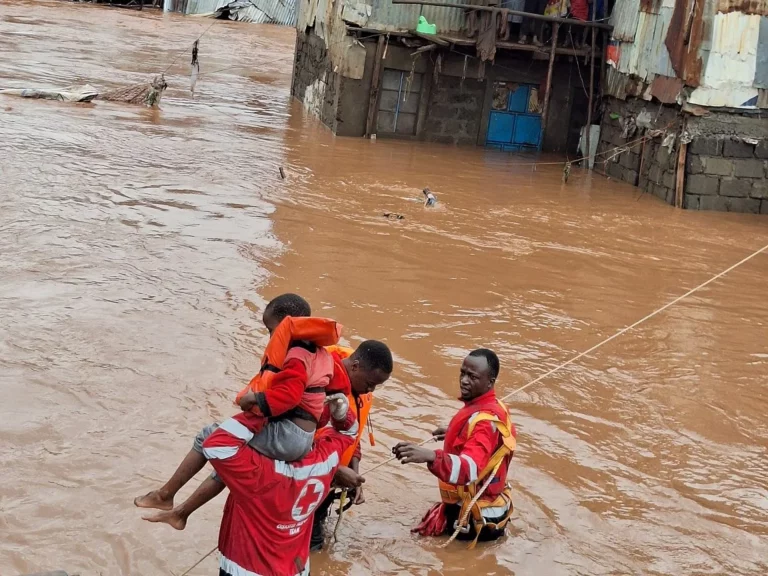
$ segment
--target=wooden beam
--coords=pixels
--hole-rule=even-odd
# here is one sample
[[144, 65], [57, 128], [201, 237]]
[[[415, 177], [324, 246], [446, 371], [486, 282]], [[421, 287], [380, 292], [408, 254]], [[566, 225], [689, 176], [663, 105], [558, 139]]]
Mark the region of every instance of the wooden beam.
[[677, 166], [676, 183], [675, 206], [678, 208], [682, 208], [683, 203], [684, 189], [685, 171], [687, 152], [687, 143], [681, 141], [679, 150]]
[[430, 6], [434, 6], [458, 9], [496, 12], [503, 12], [509, 15], [518, 16], [555, 23], [568, 24], [576, 26], [609, 30], [613, 30], [613, 26], [598, 22], [577, 20], [577, 19], [555, 17], [515, 10], [490, 6], [483, 6], [461, 3], [456, 4], [431, 0], [390, 0], [392, 4], [400, 4]]
[[366, 122], [366, 137], [370, 137], [374, 133], [376, 125], [378, 100], [381, 71], [381, 67], [384, 53], [386, 37], [383, 35], [378, 38], [377, 46], [374, 57], [374, 63], [371, 81], [371, 86], [369, 98], [368, 111]]
[[421, 47], [415, 50], [411, 55], [412, 57], [422, 53], [434, 50], [437, 48], [437, 44], [430, 44]]
[[556, 49], [560, 23], [556, 21], [553, 26], [552, 35], [552, 42], [545, 88], [545, 97], [542, 109], [541, 124], [541, 146], [543, 147], [549, 113], [549, 106], [552, 80]]
[[[592, 28], [591, 33], [591, 37], [590, 58], [589, 62], [590, 70], [589, 89], [587, 119], [587, 126], [585, 138], [586, 147], [587, 165], [588, 170], [592, 170], [591, 136], [592, 116], [593, 112], [594, 86], [594, 75], [595, 70], [594, 63], [594, 57], [596, 38], [596, 28]], [[593, 18], [594, 20], [596, 11], [593, 4]]]
[[444, 34], [440, 34], [439, 37], [450, 44], [461, 46], [471, 47], [476, 45], [476, 40], [468, 38], [453, 36], [446, 35]]
[[[548, 47], [537, 47], [532, 45], [506, 41], [497, 41], [496, 44], [497, 48], [530, 52], [545, 54], [549, 55], [551, 51]], [[556, 55], [562, 55], [588, 57], [589, 55], [589, 51], [585, 49], [580, 49], [560, 47], [556, 47]]]
[[445, 47], [447, 47], [451, 44], [448, 41], [444, 40], [437, 35], [428, 34], [424, 34], [416, 31], [409, 31], [412, 35], [428, 41], [435, 44]]

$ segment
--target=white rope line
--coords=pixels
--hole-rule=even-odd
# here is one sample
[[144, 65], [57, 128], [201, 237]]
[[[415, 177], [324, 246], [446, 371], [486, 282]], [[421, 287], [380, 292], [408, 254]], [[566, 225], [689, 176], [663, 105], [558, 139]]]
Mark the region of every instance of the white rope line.
[[504, 401], [508, 399], [512, 396], [523, 391], [565, 367], [596, 350], [604, 345], [638, 326], [712, 283], [753, 258], [768, 249], [768, 244], [721, 272], [678, 297], [632, 324], [624, 328], [597, 344], [541, 375], [532, 381], [504, 396], [501, 400]]
[[[766, 245], [724, 270], [659, 308], [630, 325], [623, 328], [595, 345], [539, 376], [533, 380], [500, 398], [502, 402], [517, 394], [522, 392], [587, 355], [671, 307], [686, 298], [709, 285], [768, 249], [768, 243]], [[393, 456], [365, 471], [362, 475], [372, 472], [397, 458]], [[433, 439], [429, 438], [417, 445], [421, 446]]]
[[[632, 324], [620, 330], [587, 350], [582, 352], [563, 363], [555, 367], [526, 384], [502, 397], [500, 401], [504, 401], [538, 383], [558, 371], [566, 367], [650, 319], [698, 291], [709, 285], [768, 249], [768, 243], [766, 245], [726, 269], [659, 308]], [[376, 470], [393, 461], [397, 458], [393, 456], [367, 470], [361, 474], [363, 476]], [[206, 558], [215, 552], [218, 548], [214, 547], [183, 574], [182, 576], [186, 575]], [[478, 492], [473, 500], [473, 504], [481, 497], [494, 475], [492, 472], [489, 479]], [[447, 546], [457, 535], [458, 529], [445, 545]], [[421, 446], [433, 439], [429, 438], [417, 444]]]

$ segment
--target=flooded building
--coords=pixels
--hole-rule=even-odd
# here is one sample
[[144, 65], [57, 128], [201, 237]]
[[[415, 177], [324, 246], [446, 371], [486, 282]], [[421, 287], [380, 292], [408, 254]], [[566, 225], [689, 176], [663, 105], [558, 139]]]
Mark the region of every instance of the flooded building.
[[152, 0], [160, 3], [165, 11], [177, 12], [187, 15], [212, 15], [218, 18], [255, 23], [263, 23], [296, 26], [297, 0]]
[[600, 147], [606, 159], [605, 168], [608, 175], [630, 183], [675, 205], [691, 209], [735, 211], [768, 214], [768, 28], [768, 0], [618, 0], [612, 14], [613, 34], [608, 53]]
[[[427, 0], [348, 0], [334, 3], [323, 0], [301, 0], [298, 16], [297, 46], [293, 73], [292, 94], [337, 135], [390, 137], [466, 145], [477, 145], [509, 151], [544, 151], [576, 153], [582, 126], [588, 122], [590, 93], [587, 85], [592, 77], [595, 95], [603, 51], [583, 47], [584, 23], [553, 16], [523, 17], [523, 1], [508, 0], [505, 9], [490, 3], [467, 10], [467, 4], [434, 2]], [[520, 43], [520, 36], [537, 29], [539, 38], [529, 43]], [[601, 33], [609, 28], [606, 24], [589, 22]], [[552, 38], [560, 38], [555, 48]]]

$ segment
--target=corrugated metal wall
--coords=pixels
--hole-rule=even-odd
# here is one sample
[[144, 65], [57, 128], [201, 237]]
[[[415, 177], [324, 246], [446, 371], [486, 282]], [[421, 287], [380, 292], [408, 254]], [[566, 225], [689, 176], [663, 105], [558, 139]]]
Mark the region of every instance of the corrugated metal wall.
[[187, 0], [187, 5], [184, 14], [207, 14], [212, 13], [221, 6], [228, 4], [231, 0]]
[[296, 26], [296, 6], [297, 0], [251, 0], [254, 6], [239, 10], [236, 14], [235, 20], [259, 23], [271, 23], [292, 26]]
[[[759, 37], [762, 17], [758, 15], [749, 15], [738, 12], [732, 12], [725, 14], [719, 13], [715, 16], [708, 61], [702, 79], [701, 86], [692, 93], [690, 99], [692, 103], [706, 106], [735, 107], [756, 106], [758, 93], [755, 84], [756, 79]], [[750, 104], [753, 99], [756, 104]]]
[[[745, 4], [729, 0], [618, 0], [610, 19], [614, 26], [611, 65], [618, 72], [635, 82], [624, 82], [611, 74], [606, 91], [616, 97], [624, 98], [630, 90], [638, 93], [638, 81], [650, 86], [656, 77], [663, 77], [660, 82], [672, 87], [672, 78], [689, 83], [693, 90], [688, 102], [705, 106], [746, 107], [757, 107], [758, 91], [768, 80], [768, 37], [768, 24], [763, 24], [768, 18], [755, 13], [746, 14], [737, 10]], [[679, 39], [680, 43], [668, 44], [675, 54], [677, 70], [674, 66], [667, 48], [670, 29], [676, 9], [681, 30], [671, 32], [684, 35], [683, 25], [693, 27], [689, 37]], [[732, 8], [728, 13], [718, 12], [718, 8], [725, 3]], [[756, 4], [764, 3], [768, 6], [768, 0], [760, 0]], [[749, 2], [750, 10], [754, 9], [755, 2]], [[644, 86], [639, 86], [640, 93], [644, 93]], [[651, 90], [644, 94], [649, 99]], [[763, 25], [767, 30], [761, 33]]]
[[[292, 26], [296, 25], [297, 12], [296, 5], [298, 0], [248, 0], [252, 5], [233, 11], [233, 20], [257, 23], [271, 23]], [[165, 0], [173, 6], [167, 9], [174, 11], [182, 11], [186, 14], [211, 14], [220, 8], [229, 4], [233, 0], [186, 0], [186, 7], [184, 7], [184, 0]]]
[[[615, 20], [624, 26], [621, 30], [622, 37], [633, 39], [626, 41], [622, 41], [620, 47], [620, 55], [617, 67], [621, 73], [634, 75], [647, 82], [651, 82], [656, 75], [675, 76], [675, 72], [672, 66], [665, 44], [665, 40], [674, 8], [674, 0], [665, 0], [657, 13], [637, 12], [632, 16], [625, 16], [625, 4], [630, 6], [634, 5], [633, 9], [639, 10], [639, 0], [626, 0], [618, 2], [617, 7], [622, 6], [620, 16]], [[634, 18], [635, 30], [631, 31], [631, 22]]]
[[[379, 29], [405, 31], [415, 29], [420, 15], [424, 16], [429, 23], [437, 25], [438, 32], [442, 33], [457, 32], [462, 29], [464, 22], [464, 11], [460, 9], [446, 8], [430, 6], [419, 6], [400, 4], [393, 4], [388, 0], [372, 0], [372, 12], [366, 27]], [[465, 3], [457, 0], [446, 0], [446, 4], [457, 3]]]
[[613, 38], [622, 42], [634, 42], [638, 25], [638, 21], [641, 14], [640, 7], [640, 0], [618, 0], [611, 15], [611, 23], [614, 27]]

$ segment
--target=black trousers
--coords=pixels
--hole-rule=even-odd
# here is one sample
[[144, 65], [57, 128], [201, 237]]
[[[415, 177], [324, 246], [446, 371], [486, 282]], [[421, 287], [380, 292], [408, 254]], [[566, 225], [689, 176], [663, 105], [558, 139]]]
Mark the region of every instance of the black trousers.
[[[521, 34], [531, 36], [536, 35], [540, 41], [543, 41], [543, 31], [544, 21], [525, 17], [524, 16]], [[524, 11], [530, 13], [543, 15], [547, 5], [547, 0], [525, 0], [524, 5]]]
[[[461, 509], [459, 505], [446, 505], [445, 509], [448, 522], [447, 527], [447, 534], [452, 534], [455, 529], [454, 525], [459, 519]], [[486, 527], [481, 530], [478, 541], [483, 542], [494, 541], [504, 535], [506, 529], [493, 529]], [[476, 532], [473, 522], [470, 520], [468, 533], [459, 533], [457, 540], [466, 540], [471, 541], [475, 540]], [[487, 520], [491, 522], [499, 522], [503, 520], [503, 517]]]
[[325, 532], [324, 527], [330, 511], [330, 509], [336, 499], [333, 491], [331, 491], [324, 501], [319, 505], [314, 514], [313, 519], [310, 547], [310, 551], [318, 551], [323, 549], [325, 538]]

